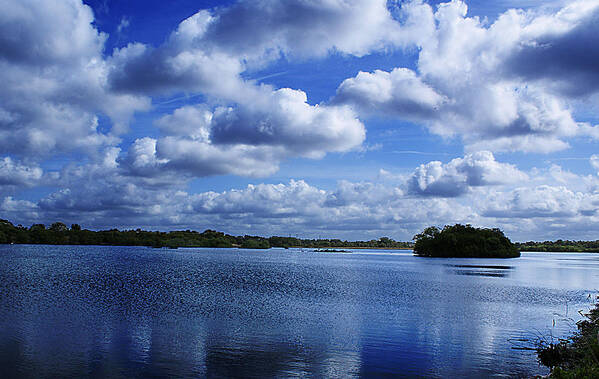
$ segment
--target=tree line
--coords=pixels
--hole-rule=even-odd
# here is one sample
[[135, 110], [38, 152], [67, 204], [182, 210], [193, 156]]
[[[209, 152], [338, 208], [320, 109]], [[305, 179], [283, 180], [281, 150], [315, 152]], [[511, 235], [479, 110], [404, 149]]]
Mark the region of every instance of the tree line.
[[224, 248], [233, 247], [250, 248], [291, 247], [314, 248], [342, 247], [365, 248], [410, 248], [414, 245], [409, 242], [401, 242], [385, 237], [376, 240], [362, 241], [349, 241], [338, 239], [302, 239], [295, 237], [284, 237], [278, 236], [266, 237], [245, 235], [241, 236], [235, 236], [209, 229], [202, 232], [189, 230], [164, 232], [156, 231], [146, 231], [141, 229], [129, 230], [122, 230], [114, 229], [95, 231], [84, 229], [78, 224], [73, 224], [69, 227], [61, 222], [56, 222], [47, 227], [43, 224], [34, 224], [27, 228], [21, 225], [14, 226], [9, 220], [0, 220], [0, 244], [39, 244], [62, 245], [103, 245], [167, 247], [173, 248], [182, 247], [220, 247]]
[[516, 245], [520, 251], [552, 252], [599, 252], [599, 240], [591, 241], [575, 241], [559, 239], [555, 241], [545, 241], [541, 242], [531, 241], [520, 243], [516, 243]]

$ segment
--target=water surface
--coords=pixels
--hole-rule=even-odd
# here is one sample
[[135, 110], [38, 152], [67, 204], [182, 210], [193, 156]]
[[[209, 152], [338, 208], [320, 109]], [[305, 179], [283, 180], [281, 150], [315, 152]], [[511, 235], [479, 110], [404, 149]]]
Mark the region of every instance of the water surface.
[[409, 251], [355, 251], [351, 253], [316, 253], [296, 250], [186, 249], [171, 250], [137, 247], [61, 246], [5, 246], [0, 246], [0, 377], [195, 377], [270, 377], [311, 376], [315, 377], [402, 376], [449, 377], [529, 376], [548, 372], [538, 365], [534, 352], [514, 348], [532, 346], [518, 339], [559, 337], [571, 332], [580, 316], [576, 311], [589, 308], [589, 295], [596, 295], [599, 281], [599, 254], [524, 253], [518, 259], [448, 259], [413, 257]]

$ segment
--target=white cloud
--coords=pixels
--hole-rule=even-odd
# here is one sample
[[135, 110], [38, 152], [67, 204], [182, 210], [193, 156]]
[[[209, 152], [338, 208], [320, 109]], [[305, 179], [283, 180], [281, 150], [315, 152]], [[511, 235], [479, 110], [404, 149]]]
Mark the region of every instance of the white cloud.
[[40, 167], [27, 165], [15, 161], [9, 157], [0, 158], [0, 188], [6, 186], [35, 186], [42, 177], [43, 171]]
[[179, 46], [170, 39], [165, 45], [155, 48], [139, 43], [132, 43], [115, 51], [108, 61], [110, 69], [108, 78], [111, 89], [117, 93], [146, 95], [167, 94], [182, 92], [201, 92], [216, 96], [223, 96], [229, 98], [235, 98], [241, 92], [247, 93], [250, 89], [240, 80], [239, 75], [245, 70], [239, 59], [220, 52], [209, 52], [188, 46]]
[[121, 133], [135, 110], [147, 109], [149, 101], [141, 97], [126, 95], [113, 95], [107, 90], [106, 79], [107, 70], [102, 57], [103, 44], [107, 36], [93, 28], [93, 15], [90, 8], [74, 0], [54, 2], [26, 1], [4, 3], [0, 15], [0, 79], [2, 86], [0, 93], [0, 151], [26, 157], [42, 157], [77, 150], [92, 154], [99, 149], [119, 142], [115, 135], [99, 132], [98, 127], [98, 112], [109, 116], [114, 123], [113, 132]]
[[193, 209], [198, 212], [223, 215], [230, 214], [251, 214], [269, 218], [292, 217], [317, 212], [325, 197], [325, 192], [309, 185], [305, 182], [291, 180], [288, 185], [282, 184], [268, 184], [248, 185], [244, 190], [232, 190], [221, 193], [209, 192], [193, 196]]
[[[13, 221], [27, 224], [60, 220], [79, 223], [86, 227], [101, 228], [110, 227], [185, 228], [199, 229], [210, 228], [240, 234], [285, 235], [292, 232], [313, 235], [321, 233], [355, 239], [357, 231], [361, 235], [374, 237], [401, 233], [406, 236], [429, 222], [440, 223], [451, 217], [458, 220], [467, 220], [472, 211], [469, 207], [458, 204], [449, 204], [447, 199], [413, 199], [405, 198], [401, 189], [373, 183], [362, 183], [340, 182], [336, 189], [328, 191], [312, 186], [302, 180], [292, 181], [286, 184], [264, 184], [248, 185], [245, 189], [189, 194], [183, 191], [180, 186], [169, 187], [149, 186], [140, 178], [129, 176], [114, 165], [114, 153], [108, 153], [105, 163], [65, 168], [60, 175], [61, 189], [41, 199], [37, 204], [7, 199], [4, 207]], [[27, 208], [29, 213], [17, 213]]]
[[504, 218], [565, 218], [583, 215], [589, 216], [595, 214], [599, 206], [599, 196], [590, 194], [586, 194], [579, 192], [574, 192], [563, 186], [554, 186], [543, 185], [530, 188], [525, 187], [519, 188], [509, 192], [497, 194], [489, 199], [484, 211], [484, 216]]
[[118, 26], [117, 25], [116, 33], [120, 35], [122, 33], [130, 26], [130, 21], [128, 18], [124, 17], [122, 17], [120, 22]]
[[223, 174], [233, 174], [242, 176], [259, 177], [271, 175], [278, 170], [278, 164], [286, 155], [285, 149], [281, 147], [257, 146], [243, 144], [225, 145], [215, 145], [199, 141], [184, 138], [172, 137], [166, 137], [157, 141], [157, 151], [159, 157], [168, 161], [165, 167], [179, 171], [190, 173], [198, 177]]
[[[335, 188], [324, 190], [299, 179], [277, 184], [252, 184], [240, 189], [192, 194], [184, 191], [184, 183], [150, 185], [144, 177], [132, 176], [117, 160], [118, 150], [107, 150], [101, 162], [83, 166], [71, 166], [62, 170], [57, 180], [62, 188], [35, 203], [6, 197], [1, 208], [7, 218], [23, 224], [61, 220], [94, 228], [119, 227], [175, 229], [216, 229], [235, 234], [285, 235], [301, 233], [304, 237], [376, 238], [384, 235], [407, 240], [427, 226], [461, 223], [504, 228], [513, 239], [543, 238], [590, 238], [597, 230], [599, 199], [596, 177], [580, 177], [555, 165], [546, 170], [536, 170], [530, 180], [513, 166], [495, 161], [491, 153], [484, 152], [455, 159], [446, 164], [438, 162], [421, 166], [404, 184], [394, 185], [387, 182], [358, 182], [340, 181]], [[403, 188], [409, 189], [421, 169], [427, 171], [431, 179], [424, 190], [443, 189], [434, 196], [416, 196]], [[139, 159], [152, 162], [153, 141], [139, 141]], [[460, 197], [442, 197], [456, 188], [463, 190]], [[435, 183], [448, 184], [448, 189]]]
[[284, 146], [295, 155], [311, 157], [322, 157], [326, 151], [346, 151], [360, 145], [365, 137], [365, 130], [363, 125], [349, 108], [345, 106], [312, 106], [308, 104], [306, 94], [302, 91], [285, 88], [272, 92], [266, 100], [267, 104], [258, 104], [250, 103], [234, 108], [220, 108], [215, 111], [212, 120], [212, 139], [214, 143], [242, 143], [256, 145]]
[[[304, 91], [286, 88], [278, 89], [243, 80], [240, 75], [246, 70], [249, 60], [267, 58], [273, 50], [283, 54], [320, 56], [334, 50], [359, 55], [387, 46], [397, 24], [392, 18], [383, 0], [376, 3], [363, 1], [343, 2], [333, 0], [317, 4], [298, 2], [239, 2], [231, 7], [199, 12], [181, 23], [164, 44], [156, 48], [139, 43], [131, 43], [104, 59], [102, 53], [107, 36], [94, 28], [92, 9], [74, 0], [54, 6], [48, 2], [10, 4], [0, 18], [5, 31], [0, 39], [0, 77], [4, 86], [0, 94], [0, 151], [36, 160], [77, 150], [100, 160], [103, 150], [121, 143], [118, 135], [125, 132], [134, 111], [148, 110], [151, 96], [187, 92], [200, 93], [207, 97], [211, 105], [186, 106], [156, 121], [164, 135], [154, 143], [156, 151], [141, 154], [143, 136], [134, 144], [127, 161], [132, 174], [150, 176], [157, 168], [182, 170], [189, 166], [188, 174], [201, 176], [214, 174], [265, 175], [273, 173], [282, 159], [297, 157], [321, 158], [328, 152], [341, 152], [359, 148], [365, 137], [365, 129], [354, 113], [345, 106], [309, 105]], [[101, 114], [110, 116], [112, 125], [100, 125]], [[293, 19], [279, 17], [291, 10], [296, 13]], [[297, 43], [300, 33], [311, 48]], [[18, 25], [19, 34], [11, 32], [11, 25]], [[155, 162], [142, 161], [155, 154]], [[251, 23], [261, 19], [259, 30]]]
[[348, 54], [360, 56], [392, 44], [401, 32], [399, 25], [393, 20], [387, 8], [387, 2], [383, 0], [327, 0], [316, 2], [309, 2], [297, 0], [286, 1], [278, 0], [267, 1], [263, 0], [251, 1], [242, 0], [232, 6], [215, 11], [214, 20], [206, 29], [206, 39], [234, 55], [243, 57], [251, 60], [281, 54], [296, 56], [323, 56], [333, 50]]
[[517, 169], [514, 165], [497, 162], [490, 151], [482, 151], [467, 155], [463, 158], [457, 158], [444, 165], [441, 161], [433, 161], [419, 166], [414, 172], [408, 181], [408, 191], [413, 194], [425, 196], [456, 197], [467, 193], [471, 187], [516, 183], [527, 180], [528, 176]]
[[102, 48], [106, 35], [97, 32], [90, 24], [93, 20], [93, 15], [90, 8], [82, 5], [80, 1], [74, 0], [68, 0], [57, 2], [24, 0], [17, 2], [4, 2], [0, 25], [2, 29], [0, 43], [3, 60], [34, 65], [45, 65], [57, 63], [77, 66], [81, 63], [87, 63], [88, 59], [96, 56]]
[[411, 40], [420, 49], [417, 64], [418, 74], [404, 68], [397, 68], [389, 72], [377, 70], [372, 73], [360, 73], [354, 78], [347, 79], [339, 86], [335, 102], [353, 104], [364, 114], [385, 114], [409, 120], [419, 120], [425, 123], [433, 133], [449, 137], [457, 135], [462, 138], [469, 151], [484, 149], [499, 151], [551, 152], [569, 147], [567, 139], [577, 135], [597, 136], [596, 128], [575, 121], [572, 115], [571, 103], [581, 96], [599, 91], [599, 81], [596, 69], [599, 51], [596, 47], [594, 30], [599, 12], [599, 1], [574, 2], [555, 13], [537, 10], [523, 11], [511, 10], [499, 16], [495, 22], [489, 25], [475, 17], [468, 17], [466, 3], [455, 0], [439, 5], [433, 16], [421, 16], [434, 13], [429, 5], [416, 2], [410, 6], [421, 10], [407, 15], [406, 23], [420, 21], [424, 37]]
[[334, 103], [351, 104], [363, 113], [376, 112], [381, 112], [410, 119], [429, 119], [432, 113], [436, 112], [445, 99], [423, 82], [413, 71], [403, 68], [397, 68], [389, 72], [377, 70], [372, 73], [359, 72], [355, 78], [349, 78], [343, 81], [337, 90]]
[[178, 136], [187, 136], [195, 140], [205, 142], [210, 142], [211, 123], [213, 118], [213, 114], [207, 106], [200, 105], [198, 106], [186, 106], [176, 109], [172, 114], [166, 115], [155, 121], [155, 125], [157, 125], [165, 135]]
[[[182, 107], [159, 119], [156, 124], [166, 136], [154, 141], [156, 148], [151, 155], [156, 155], [158, 160], [162, 160], [161, 169], [171, 168], [198, 176], [233, 173], [237, 175], [254, 176], [265, 176], [276, 172], [280, 161], [286, 158], [297, 156], [320, 159], [326, 152], [341, 152], [350, 150], [360, 145], [365, 138], [365, 127], [347, 106], [313, 106], [308, 104], [306, 94], [302, 91], [285, 88], [270, 92], [261, 93], [261, 97], [234, 107], [217, 107], [211, 110], [206, 105]], [[133, 157], [137, 151], [132, 151], [128, 154]], [[136, 150], [135, 144], [131, 149]]]
[[121, 162], [129, 175], [148, 177], [159, 176], [162, 174], [162, 166], [168, 161], [165, 159], [159, 159], [156, 154], [156, 140], [149, 137], [146, 137], [135, 140], [134, 142], [129, 148], [126, 156]]
[[[199, 92], [207, 96], [213, 105], [185, 106], [156, 121], [164, 136], [156, 140], [157, 158], [169, 161], [161, 168], [183, 170], [196, 176], [233, 173], [239, 175], [262, 176], [272, 174], [282, 159], [294, 157], [322, 158], [327, 152], [343, 152], [358, 148], [365, 139], [365, 129], [352, 110], [343, 105], [309, 105], [304, 91], [287, 88], [277, 89], [243, 80], [240, 75], [254, 58], [267, 59], [274, 53], [319, 56], [333, 49], [359, 55], [381, 48], [392, 35], [390, 27], [400, 27], [392, 18], [383, 1], [373, 2], [357, 1], [343, 2], [333, 0], [322, 3], [286, 2], [269, 1], [245, 2], [211, 12], [201, 11], [184, 21], [163, 45], [153, 48], [137, 43], [115, 51], [109, 60], [111, 88], [120, 93], [143, 94], [165, 94], [183, 91]], [[292, 20], [285, 16], [291, 12], [295, 15]], [[309, 40], [319, 41], [306, 46]]]
[[[541, 81], [545, 85], [558, 92], [575, 97], [597, 92], [599, 85], [599, 75], [595, 69], [599, 61], [599, 48], [596, 43], [596, 26], [599, 21], [599, 2], [595, 0], [586, 0], [582, 1], [573, 1], [554, 14], [542, 15], [536, 18], [523, 28], [523, 37], [518, 45], [511, 53], [506, 62], [510, 71], [515, 75], [528, 79]], [[544, 62], [540, 66], [534, 62]]]
[[[132, 43], [121, 49], [116, 50], [109, 60], [111, 67], [109, 81], [115, 90], [126, 93], [154, 93], [180, 91], [194, 91], [222, 97], [239, 102], [240, 97], [250, 95], [254, 89], [238, 77], [243, 71], [264, 65], [283, 56], [288, 59], [322, 57], [335, 52], [357, 56], [409, 44], [420, 35], [420, 28], [409, 22], [403, 27], [393, 19], [385, 0], [329, 0], [317, 2], [269, 0], [248, 1], [242, 0], [230, 6], [200, 11], [183, 21], [163, 45], [155, 48], [139, 43]], [[419, 9], [408, 4], [400, 12], [420, 17]]]
[[[570, 138], [582, 135], [597, 138], [599, 127], [575, 120], [574, 105], [598, 93], [596, 28], [599, 0], [576, 1], [560, 10], [508, 11], [492, 23], [467, 16], [467, 7], [460, 0], [440, 5], [436, 10], [422, 1], [406, 2], [399, 8], [385, 0], [267, 1], [239, 1], [231, 6], [201, 11], [180, 23], [163, 44], [155, 47], [135, 42], [112, 52], [103, 52], [106, 35], [95, 29], [92, 9], [75, 0], [52, 2], [27, 0], [3, 3], [0, 15], [0, 82], [0, 185], [7, 189], [49, 184], [57, 190], [37, 202], [5, 197], [0, 207], [6, 218], [31, 221], [65, 219], [95, 227], [140, 226], [198, 228], [203, 226], [243, 234], [285, 234], [296, 230], [345, 237], [390, 235], [405, 239], [431, 224], [466, 222], [507, 227], [515, 233], [555, 233], [575, 230], [580, 235], [596, 230], [599, 182], [596, 176], [581, 176], [556, 166], [526, 175], [511, 164], [498, 162], [490, 151], [550, 152], [567, 148]], [[359, 150], [367, 131], [355, 112], [367, 115], [380, 114], [424, 123], [435, 134], [461, 137], [469, 154], [446, 163], [430, 162], [417, 168], [409, 177], [380, 171], [386, 183], [340, 181], [336, 188], [325, 190], [299, 180], [281, 184], [257, 184], [218, 193], [187, 194], [184, 190], [191, 177], [226, 174], [260, 177], [274, 174], [283, 160], [296, 157], [322, 158], [326, 153]], [[332, 103], [311, 104], [301, 89], [277, 88], [242, 79], [244, 75], [275, 60], [319, 59], [331, 54], [359, 56], [402, 48], [419, 55], [415, 67], [361, 72], [341, 82]], [[135, 111], [150, 110], [150, 96], [184, 95], [200, 98], [206, 103], [183, 106], [155, 120], [159, 135], [136, 135], [128, 146], [122, 138]], [[45, 157], [67, 157], [75, 151], [85, 164], [72, 162], [57, 170], [43, 173]], [[590, 157], [591, 166], [599, 171], [599, 157]], [[556, 226], [544, 231], [545, 221]], [[127, 18], [116, 29], [126, 29]]]
[[361, 235], [376, 236], [402, 231], [406, 235], [421, 227], [424, 219], [428, 222], [438, 222], [451, 215], [457, 219], [466, 219], [471, 212], [470, 208], [459, 205], [449, 205], [445, 199], [422, 200], [405, 198], [400, 188], [365, 182], [359, 183], [341, 181], [335, 190], [326, 191], [310, 185], [303, 181], [291, 181], [287, 184], [269, 184], [249, 185], [246, 189], [226, 191], [221, 193], [209, 192], [192, 196], [194, 215], [209, 215], [215, 224], [227, 225], [227, 230], [236, 230], [243, 232], [240, 228], [247, 227], [267, 235], [276, 234], [283, 235], [299, 230], [312, 236], [321, 233], [349, 238], [359, 230]]
[[0, 211], [2, 211], [2, 218], [7, 219], [10, 221], [18, 220], [26, 225], [28, 225], [34, 222], [33, 220], [37, 220], [44, 215], [38, 213], [38, 205], [32, 202], [25, 200], [17, 200], [10, 196], [6, 196], [0, 203]]
[[590, 163], [593, 168], [597, 171], [599, 172], [599, 155], [595, 154], [590, 157]]

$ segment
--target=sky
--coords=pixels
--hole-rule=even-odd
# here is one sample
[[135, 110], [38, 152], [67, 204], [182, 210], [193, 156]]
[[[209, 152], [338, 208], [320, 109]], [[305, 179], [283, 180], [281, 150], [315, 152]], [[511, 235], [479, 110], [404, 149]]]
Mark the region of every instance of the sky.
[[91, 229], [217, 230], [236, 235], [276, 235], [315, 238], [369, 239], [383, 236], [406, 241], [426, 227], [459, 223], [501, 228], [511, 240], [597, 239], [599, 235], [599, 0], [569, 1], [504, 0], [500, 1], [296, 0], [174, 1], [142, 0], [0, 0], [0, 217], [25, 226], [58, 221]]

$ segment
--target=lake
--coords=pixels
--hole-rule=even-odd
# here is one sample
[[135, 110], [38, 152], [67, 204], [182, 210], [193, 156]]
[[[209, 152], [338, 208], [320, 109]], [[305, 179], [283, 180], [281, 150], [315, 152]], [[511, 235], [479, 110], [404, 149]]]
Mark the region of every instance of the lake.
[[426, 377], [514, 377], [548, 373], [544, 367], [538, 365], [534, 351], [513, 349], [534, 346], [520, 339], [560, 337], [574, 331], [579, 310], [588, 310], [599, 285], [599, 254], [523, 253], [520, 259], [442, 259], [413, 257], [411, 251], [355, 250], [350, 253], [317, 253], [306, 250], [177, 249], [173, 250], [136, 247], [0, 245], [0, 377], [19, 377], [287, 377], [292, 376], [341, 377], [421, 376]]

